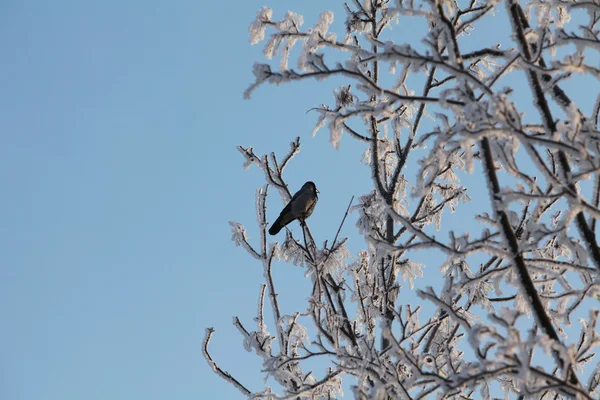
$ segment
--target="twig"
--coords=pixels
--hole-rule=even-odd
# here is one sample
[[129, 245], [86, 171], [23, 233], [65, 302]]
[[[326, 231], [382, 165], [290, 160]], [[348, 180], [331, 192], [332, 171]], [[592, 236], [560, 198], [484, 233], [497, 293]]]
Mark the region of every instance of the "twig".
[[203, 342], [203, 354], [209, 364], [215, 373], [221, 377], [228, 382], [232, 384], [246, 396], [250, 396], [251, 392], [243, 385], [230, 374], [227, 372], [222, 370], [214, 360], [213, 360], [208, 351], [208, 345], [211, 339], [212, 335], [215, 331], [213, 328], [206, 328], [204, 341]]

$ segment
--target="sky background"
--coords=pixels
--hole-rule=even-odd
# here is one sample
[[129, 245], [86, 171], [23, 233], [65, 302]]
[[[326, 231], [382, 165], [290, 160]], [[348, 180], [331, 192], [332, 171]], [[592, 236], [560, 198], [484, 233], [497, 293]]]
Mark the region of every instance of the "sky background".
[[[294, 137], [301, 136], [303, 150], [288, 167], [287, 178], [293, 192], [308, 180], [314, 180], [322, 194], [310, 222], [318, 243], [332, 239], [352, 195], [360, 196], [371, 188], [370, 170], [357, 161], [365, 148], [350, 140], [342, 140], [340, 152], [330, 147], [326, 128], [313, 138], [310, 134], [318, 116], [305, 111], [321, 103], [333, 103], [331, 90], [345, 81], [317, 82], [258, 88], [250, 102], [241, 97], [252, 80], [252, 63], [262, 59], [262, 45], [251, 47], [248, 42], [248, 26], [265, 0], [228, 3], [188, 1], [73, 1], [39, 2], [6, 0], [0, 3], [0, 48], [4, 57], [0, 69], [0, 218], [0, 398], [13, 400], [176, 399], [240, 399], [240, 393], [211, 372], [200, 351], [206, 326], [217, 329], [210, 346], [212, 357], [253, 391], [263, 387], [260, 360], [243, 349], [240, 335], [230, 322], [235, 314], [251, 329], [262, 277], [261, 266], [230, 241], [230, 219], [245, 224], [253, 239], [257, 238], [254, 191], [265, 182], [255, 166], [245, 172], [236, 145], [253, 146], [257, 153], [285, 153]], [[283, 313], [289, 313], [308, 296], [309, 287], [300, 268], [278, 263], [275, 273]], [[279, 1], [270, 3], [278, 20], [290, 8], [304, 15], [307, 27], [313, 24], [326, 6]], [[342, 232], [354, 253], [363, 246], [349, 222]], [[274, 220], [283, 205], [277, 195], [269, 198], [269, 219]], [[330, 2], [338, 25], [345, 19], [339, 2]], [[410, 32], [417, 27], [406, 24], [397, 32]]]

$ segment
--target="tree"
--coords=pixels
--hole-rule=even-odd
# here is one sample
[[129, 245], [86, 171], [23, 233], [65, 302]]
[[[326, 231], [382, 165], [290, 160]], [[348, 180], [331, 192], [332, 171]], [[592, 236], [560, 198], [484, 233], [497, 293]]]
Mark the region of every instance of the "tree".
[[[265, 277], [255, 331], [233, 321], [244, 337], [244, 347], [262, 357], [264, 368], [281, 386], [278, 394], [270, 388], [254, 393], [218, 367], [207, 350], [213, 330], [208, 328], [202, 349], [211, 367], [250, 398], [333, 398], [341, 392], [342, 379], [350, 376], [355, 399], [490, 398], [495, 395], [511, 398], [568, 398], [591, 399], [599, 397], [600, 365], [595, 352], [600, 340], [597, 328], [600, 281], [600, 251], [595, 234], [600, 202], [600, 100], [577, 105], [572, 78], [585, 78], [592, 87], [600, 76], [598, 65], [600, 6], [599, 0], [529, 1], [523, 6], [515, 0], [500, 2], [430, 0], [418, 1], [355, 0], [345, 4], [345, 31], [340, 38], [329, 31], [334, 13], [324, 11], [315, 27], [302, 31], [303, 17], [290, 11], [278, 22], [267, 7], [260, 10], [250, 28], [252, 44], [264, 40], [267, 29], [271, 32], [264, 50], [268, 59], [280, 58], [279, 68], [261, 63], [254, 64], [255, 81], [246, 92], [247, 98], [259, 85], [342, 76], [348, 83], [335, 91], [335, 104], [316, 107], [319, 118], [315, 131], [328, 124], [332, 144], [337, 147], [343, 133], [365, 144], [365, 159], [372, 171], [373, 189], [346, 210], [359, 213], [357, 228], [367, 247], [353, 258], [338, 235], [332, 243], [316, 244], [307, 221], [300, 239], [288, 232], [283, 244], [267, 242], [266, 198], [275, 189], [286, 200], [292, 198], [283, 172], [300, 149], [300, 139], [293, 141], [289, 153], [281, 157], [257, 154], [252, 148], [238, 148], [248, 164], [262, 169], [267, 184], [256, 192], [260, 234], [258, 245], [250, 242], [242, 224], [231, 222], [234, 241], [263, 265]], [[277, 258], [305, 266], [314, 287], [306, 308], [290, 316], [281, 313], [270, 267]], [[422, 251], [442, 253], [440, 265], [427, 265], [443, 274], [443, 286], [413, 289], [423, 272], [413, 256]], [[417, 17], [428, 25], [417, 44], [405, 43], [391, 29]], [[477, 223], [479, 231], [461, 232], [459, 227], [444, 227], [443, 211], [458, 209]], [[480, 37], [474, 49], [472, 36], [500, 19], [504, 22], [500, 45]], [[471, 211], [470, 196], [484, 181], [489, 191], [487, 212]], [[302, 363], [316, 356], [328, 360], [328, 367], [320, 376], [306, 371]], [[419, 299], [411, 304], [400, 293], [398, 274], [407, 280]], [[268, 302], [276, 322], [274, 337], [267, 331], [263, 307]], [[296, 70], [287, 66], [293, 47], [301, 43]], [[435, 311], [424, 316], [419, 303], [433, 304]]]

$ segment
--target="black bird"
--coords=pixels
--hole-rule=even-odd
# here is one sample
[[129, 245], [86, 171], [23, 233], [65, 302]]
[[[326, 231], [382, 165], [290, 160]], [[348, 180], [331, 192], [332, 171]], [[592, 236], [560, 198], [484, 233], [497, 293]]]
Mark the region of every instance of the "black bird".
[[291, 222], [297, 219], [302, 222], [311, 215], [318, 200], [318, 195], [319, 192], [312, 180], [304, 184], [300, 190], [296, 193], [294, 195], [290, 201], [282, 211], [277, 219], [272, 225], [269, 230], [269, 235], [276, 235], [280, 230]]

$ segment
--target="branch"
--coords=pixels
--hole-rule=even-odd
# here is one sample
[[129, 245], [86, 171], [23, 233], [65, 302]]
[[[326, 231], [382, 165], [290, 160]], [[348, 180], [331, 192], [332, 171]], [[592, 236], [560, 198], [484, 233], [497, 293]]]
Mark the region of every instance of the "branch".
[[[533, 69], [529, 68], [528, 73], [532, 84], [532, 88], [538, 109], [542, 115], [545, 124], [552, 136], [556, 131], [556, 126], [539, 80], [537, 72]], [[509, 11], [511, 16], [511, 20], [515, 29], [520, 46], [526, 60], [531, 60], [531, 54], [529, 46], [525, 37], [523, 22], [527, 23], [525, 16], [520, 6], [515, 0], [510, 0]], [[596, 240], [595, 234], [588, 225], [583, 212], [579, 212], [576, 217], [577, 226], [590, 252], [595, 265], [600, 272], [600, 249]], [[558, 151], [558, 158], [564, 173], [564, 177], [570, 189], [575, 193], [578, 193], [575, 185], [569, 181], [571, 170], [566, 154], [562, 151]]]
[[215, 331], [213, 328], [206, 328], [204, 341], [203, 342], [203, 354], [208, 363], [214, 372], [226, 381], [230, 383], [238, 389], [242, 394], [246, 396], [250, 396], [251, 392], [243, 385], [231, 375], [227, 372], [222, 370], [212, 358], [208, 351], [208, 345], [212, 336]]

